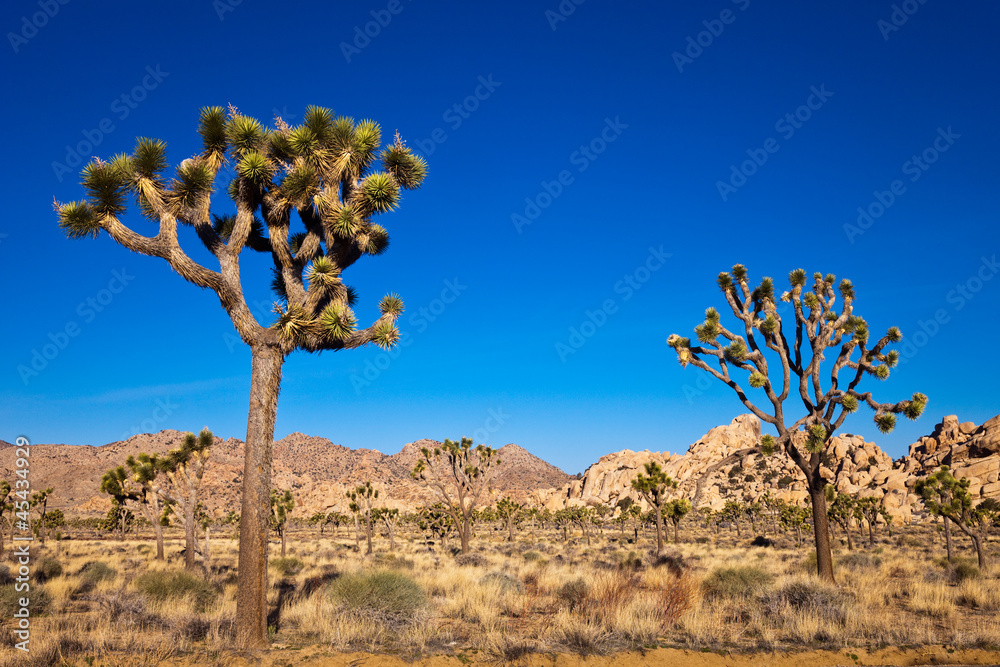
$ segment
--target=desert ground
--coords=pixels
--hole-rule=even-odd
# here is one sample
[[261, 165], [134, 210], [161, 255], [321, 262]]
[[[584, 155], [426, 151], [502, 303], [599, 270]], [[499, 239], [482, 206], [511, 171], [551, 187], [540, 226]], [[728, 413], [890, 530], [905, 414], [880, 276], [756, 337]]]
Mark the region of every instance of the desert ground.
[[[459, 665], [482, 664], [569, 665], [751, 665], [1000, 664], [1000, 568], [978, 569], [970, 543], [956, 533], [952, 563], [946, 560], [943, 536], [934, 524], [907, 526], [877, 534], [874, 545], [856, 534], [850, 551], [842, 533], [835, 533], [836, 587], [816, 578], [812, 544], [780, 530], [736, 531], [693, 516], [680, 525], [680, 543], [671, 541], [656, 559], [654, 532], [608, 525], [588, 532], [523, 525], [511, 543], [503, 526], [480, 523], [468, 554], [460, 554], [454, 536], [443, 542], [414, 526], [402, 526], [392, 551], [387, 536], [376, 533], [371, 554], [352, 526], [325, 529], [299, 524], [289, 530], [285, 558], [276, 539], [270, 546], [269, 586], [271, 650], [240, 653], [233, 648], [237, 545], [234, 528], [213, 529], [206, 566], [192, 573], [183, 570], [183, 535], [168, 530], [165, 562], [155, 560], [151, 529], [147, 527], [123, 540], [88, 529], [67, 527], [61, 537], [32, 550], [34, 575], [30, 654], [14, 649], [12, 584], [3, 586], [5, 626], [0, 665], [269, 665]], [[16, 570], [9, 548], [3, 562], [11, 572]], [[991, 555], [997, 552], [995, 539], [987, 545]]]

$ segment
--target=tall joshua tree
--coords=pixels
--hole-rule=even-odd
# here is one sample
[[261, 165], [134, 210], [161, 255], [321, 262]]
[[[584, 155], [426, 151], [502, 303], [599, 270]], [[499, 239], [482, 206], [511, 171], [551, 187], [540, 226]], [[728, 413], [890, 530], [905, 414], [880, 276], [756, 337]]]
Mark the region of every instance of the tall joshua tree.
[[670, 490], [677, 488], [678, 483], [666, 474], [656, 461], [650, 461], [645, 464], [645, 474], [640, 473], [633, 479], [631, 484], [634, 489], [639, 492], [652, 507], [654, 512], [657, 542], [656, 555], [660, 556], [663, 549], [663, 509], [667, 501], [667, 495]]
[[[387, 231], [371, 219], [397, 207], [400, 190], [418, 188], [426, 174], [426, 163], [407, 148], [399, 137], [380, 152], [381, 130], [376, 122], [334, 116], [329, 109], [308, 106], [301, 126], [291, 127], [278, 118], [271, 129], [232, 108], [208, 107], [201, 110], [199, 131], [204, 150], [179, 164], [173, 176], [166, 176], [166, 145], [160, 140], [140, 138], [132, 155], [117, 156], [111, 162], [95, 159], [82, 170], [87, 199], [56, 206], [61, 226], [70, 238], [97, 237], [103, 229], [116, 242], [134, 252], [164, 259], [183, 279], [214, 291], [252, 355], [251, 390], [244, 463], [236, 621], [238, 645], [245, 647], [267, 646], [267, 544], [273, 434], [283, 361], [294, 350], [313, 352], [358, 348], [372, 342], [388, 349], [399, 339], [395, 323], [404, 306], [399, 296], [387, 295], [379, 304], [380, 316], [368, 327], [359, 329], [352, 309], [356, 292], [343, 282], [341, 273], [365, 255], [381, 255], [390, 243]], [[240, 257], [245, 250], [270, 254], [273, 265], [277, 319], [272, 325], [258, 322], [249, 309], [241, 283]], [[180, 247], [177, 225], [193, 227], [198, 238], [218, 262], [218, 270], [198, 264]], [[235, 177], [224, 186], [236, 214], [212, 214], [211, 199], [221, 167], [228, 162], [235, 167]], [[145, 236], [121, 222], [130, 195], [144, 215], [160, 225], [155, 235]], [[304, 231], [292, 233], [292, 212], [299, 216]]]
[[291, 489], [287, 489], [282, 492], [273, 489], [270, 497], [271, 511], [271, 518], [272, 524], [279, 534], [281, 539], [281, 556], [283, 559], [286, 555], [286, 543], [287, 525], [295, 505], [294, 497]]
[[359, 514], [363, 517], [367, 544], [367, 554], [373, 553], [373, 547], [372, 543], [373, 535], [373, 504], [379, 495], [379, 491], [372, 486], [370, 480], [366, 480], [363, 484], [357, 487], [352, 491], [347, 492], [346, 496], [350, 500], [352, 505], [357, 505]]
[[[765, 277], [756, 288], [750, 289], [746, 267], [736, 264], [730, 273], [720, 273], [717, 282], [739, 326], [732, 331], [722, 324], [718, 310], [709, 307], [704, 323], [694, 328], [700, 345], [692, 345], [690, 339], [672, 333], [666, 341], [676, 352], [681, 366], [694, 365], [730, 387], [753, 414], [777, 431], [777, 437], [767, 433], [761, 437], [760, 448], [765, 455], [780, 450], [796, 464], [805, 476], [813, 509], [818, 573], [823, 579], [834, 581], [828, 516], [824, 491], [828, 481], [823, 475], [823, 457], [832, 455], [831, 440], [846, 418], [863, 403], [873, 410], [875, 424], [882, 433], [893, 431], [897, 413], [912, 419], [920, 417], [928, 397], [919, 393], [899, 403], [878, 403], [869, 392], [858, 391], [858, 386], [867, 374], [884, 381], [898, 360], [898, 351], [886, 351], [886, 346], [901, 341], [900, 329], [891, 326], [885, 335], [869, 347], [869, 325], [863, 318], [854, 314], [855, 289], [849, 280], [842, 280], [836, 289], [834, 275], [814, 273], [812, 290], [806, 292], [807, 273], [800, 268], [789, 274], [790, 289], [779, 297], [794, 306], [788, 333], [795, 338], [790, 342], [776, 304], [773, 281]], [[802, 403], [805, 413], [791, 424], [783, 411], [794, 387]], [[821, 366], [828, 348], [840, 347], [829, 373], [829, 389], [822, 389]], [[742, 384], [730, 374], [737, 369], [746, 374], [746, 383], [761, 393], [763, 401], [749, 398]], [[765, 348], [778, 363], [776, 369], [769, 366]], [[837, 312], [837, 292], [844, 301]], [[839, 377], [846, 368], [846, 384]]]
[[984, 511], [973, 507], [972, 496], [969, 492], [970, 481], [964, 477], [959, 480], [953, 476], [949, 466], [945, 465], [925, 479], [918, 480], [915, 486], [915, 491], [922, 496], [926, 507], [932, 514], [942, 516], [946, 523], [950, 520], [971, 539], [977, 554], [979, 568], [985, 569], [988, 564], [984, 546], [988, 522], [983, 520]]
[[421, 455], [411, 475], [417, 482], [431, 489], [443, 504], [460, 534], [462, 553], [468, 553], [472, 529], [473, 513], [482, 500], [500, 463], [495, 450], [482, 444], [473, 447], [473, 440], [462, 436], [460, 443], [446, 439], [442, 445], [433, 449], [422, 448]]

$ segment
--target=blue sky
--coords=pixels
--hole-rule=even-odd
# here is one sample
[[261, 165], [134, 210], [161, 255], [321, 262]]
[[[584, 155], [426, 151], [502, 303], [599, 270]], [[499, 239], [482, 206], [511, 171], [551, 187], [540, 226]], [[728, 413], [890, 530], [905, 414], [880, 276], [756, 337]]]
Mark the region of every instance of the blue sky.
[[[494, 446], [515, 442], [571, 473], [620, 448], [682, 451], [705, 431], [745, 411], [730, 390], [679, 366], [665, 340], [670, 333], [690, 334], [708, 306], [724, 306], [714, 276], [738, 262], [782, 285], [795, 267], [851, 278], [857, 287], [856, 309], [878, 333], [895, 324], [904, 332], [904, 362], [884, 383], [868, 382], [880, 400], [897, 401], [921, 390], [931, 398], [925, 417], [882, 437], [863, 410], [844, 429], [873, 439], [896, 458], [947, 413], [980, 423], [1000, 412], [995, 383], [1000, 357], [975, 352], [1000, 326], [999, 139], [995, 82], [1000, 79], [1000, 7], [990, 3], [880, 2], [765, 3], [753, 0], [682, 3], [612, 3], [595, 0], [488, 3], [384, 1], [338, 4], [215, 1], [130, 4], [37, 0], [6, 2], [0, 13], [8, 135], [5, 215], [0, 222], [0, 280], [8, 307], [0, 372], [0, 439], [26, 434], [36, 443], [104, 444], [141, 431], [211, 427], [219, 436], [245, 437], [251, 359], [214, 296], [176, 277], [162, 261], [133, 255], [107, 238], [71, 242], [59, 231], [51, 203], [81, 198], [78, 171], [87, 158], [131, 151], [137, 135], [164, 139], [173, 165], [201, 149], [196, 130], [199, 107], [230, 104], [257, 118], [299, 121], [310, 103], [381, 123], [385, 137], [397, 130], [430, 164], [424, 188], [406, 193], [399, 210], [381, 218], [393, 238], [388, 254], [359, 261], [344, 277], [360, 291], [359, 320], [373, 320], [381, 295], [398, 291], [408, 307], [400, 322], [405, 344], [389, 355], [375, 348], [315, 356], [297, 352], [286, 361], [275, 438], [298, 431], [392, 454], [413, 439], [470, 436]], [[267, 317], [272, 301], [264, 259], [247, 256], [243, 279], [251, 309]], [[181, 241], [202, 262], [210, 259], [192, 234]], [[151, 223], [131, 217], [134, 229], [153, 234]]]

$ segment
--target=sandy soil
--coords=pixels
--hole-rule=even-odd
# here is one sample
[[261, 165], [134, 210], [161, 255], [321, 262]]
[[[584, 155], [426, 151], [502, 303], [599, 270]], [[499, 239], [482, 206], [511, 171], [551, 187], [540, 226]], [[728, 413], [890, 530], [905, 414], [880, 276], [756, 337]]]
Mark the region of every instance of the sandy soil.
[[[513, 664], [529, 667], [639, 667], [755, 667], [761, 665], [776, 667], [876, 666], [881, 665], [907, 666], [926, 665], [1000, 665], [1000, 650], [953, 650], [940, 646], [906, 649], [891, 648], [872, 651], [857, 649], [834, 651], [821, 650], [780, 653], [720, 654], [677, 649], [659, 649], [643, 652], [628, 652], [607, 656], [581, 656], [569, 654], [535, 654]], [[321, 646], [300, 648], [278, 648], [265, 653], [219, 656], [213, 664], [228, 667], [279, 667], [293, 665], [308, 667], [466, 667], [473, 665], [500, 665], [497, 661], [473, 655], [429, 657], [411, 661], [392, 656], [361, 653], [332, 653]], [[180, 667], [203, 664], [199, 659], [177, 658], [162, 664]]]

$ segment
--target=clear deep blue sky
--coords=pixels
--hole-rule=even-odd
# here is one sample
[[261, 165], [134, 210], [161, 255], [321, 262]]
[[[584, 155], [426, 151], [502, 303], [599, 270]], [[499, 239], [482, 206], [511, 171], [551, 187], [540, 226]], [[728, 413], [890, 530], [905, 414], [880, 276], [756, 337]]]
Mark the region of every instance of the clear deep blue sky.
[[[538, 2], [262, 3], [254, 0], [150, 3], [14, 0], [0, 10], [5, 88], [5, 213], [0, 222], [0, 283], [7, 306], [0, 371], [0, 439], [26, 434], [36, 443], [104, 444], [140, 431], [210, 427], [219, 436], [245, 438], [251, 358], [213, 294], [189, 285], [159, 260], [132, 254], [108, 239], [69, 241], [59, 231], [51, 203], [81, 198], [77, 159], [131, 151], [137, 135], [164, 139], [173, 165], [199, 150], [198, 108], [230, 104], [263, 120], [278, 114], [294, 125], [310, 103], [381, 123], [385, 137], [395, 130], [428, 158], [429, 175], [422, 190], [406, 192], [399, 210], [380, 219], [393, 236], [388, 254], [359, 261], [344, 277], [360, 291], [359, 320], [372, 320], [380, 296], [396, 290], [408, 305], [400, 321], [405, 344], [391, 358], [375, 348], [287, 359], [275, 437], [298, 431], [389, 453], [418, 438], [472, 437], [495, 446], [514, 441], [572, 474], [611, 451], [625, 448], [682, 451], [703, 433], [745, 411], [730, 390], [679, 366], [665, 339], [672, 332], [689, 335], [708, 305], [724, 306], [714, 278], [738, 261], [782, 285], [795, 267], [853, 279], [858, 309], [878, 334], [897, 324], [912, 346], [888, 382], [868, 381], [880, 401], [900, 400], [919, 390], [931, 396], [926, 416], [881, 437], [863, 409], [844, 428], [875, 440], [894, 457], [948, 413], [979, 423], [1000, 412], [1000, 357], [980, 344], [997, 341], [1000, 303], [1000, 178], [998, 104], [1000, 7], [993, 3], [893, 2], [581, 2]], [[272, 301], [264, 257], [246, 257], [245, 287], [253, 309], [266, 315]], [[200, 261], [210, 259], [191, 234], [181, 241]], [[134, 215], [127, 221], [140, 232], [155, 233], [151, 224]], [[858, 226], [859, 206], [874, 214]]]

